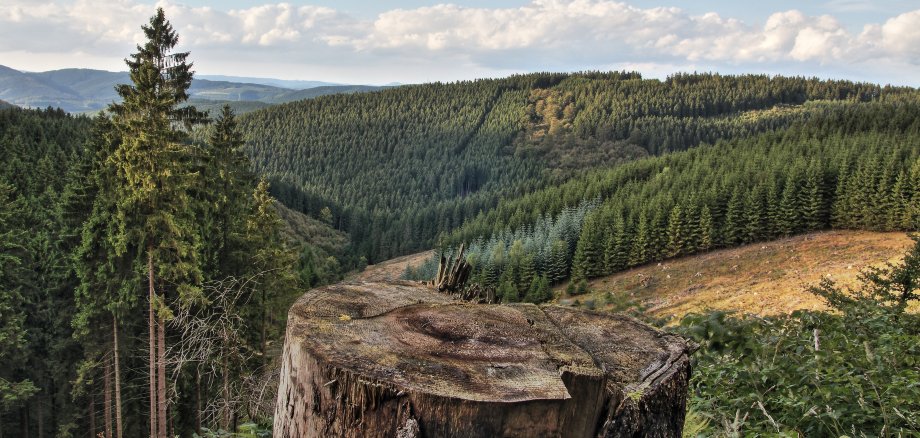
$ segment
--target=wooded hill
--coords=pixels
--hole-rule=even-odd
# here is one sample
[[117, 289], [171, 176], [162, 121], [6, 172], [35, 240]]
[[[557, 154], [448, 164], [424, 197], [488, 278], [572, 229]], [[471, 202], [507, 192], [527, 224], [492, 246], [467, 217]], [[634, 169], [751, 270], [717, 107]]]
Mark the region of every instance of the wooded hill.
[[477, 281], [504, 292], [508, 301], [525, 299], [532, 283], [542, 278], [552, 284], [572, 277], [575, 282], [624, 270], [650, 261], [829, 228], [880, 230], [920, 230], [920, 105], [899, 101], [864, 103], [825, 103], [805, 105], [814, 115], [788, 129], [741, 139], [723, 140], [691, 150], [640, 160], [609, 169], [589, 172], [566, 183], [509, 200], [467, 222], [445, 240], [445, 248], [467, 242]]
[[740, 139], [801, 124], [834, 123], [827, 114], [843, 114], [867, 102], [891, 102], [915, 99], [916, 90], [839, 81], [750, 75], [680, 74], [663, 81], [643, 79], [636, 73], [532, 74], [494, 80], [408, 86], [372, 93], [329, 96], [272, 107], [241, 117], [241, 124], [255, 168], [273, 181], [273, 194], [290, 207], [318, 218], [327, 207], [336, 228], [350, 233], [358, 253], [372, 263], [435, 246], [439, 233], [446, 232], [505, 201], [567, 180], [590, 168], [603, 168], [650, 155], [682, 150], [724, 139]]
[[[24, 107], [35, 108], [59, 108], [73, 113], [95, 112], [105, 109], [110, 103], [120, 101], [121, 97], [115, 91], [115, 85], [130, 81], [128, 72], [114, 72], [90, 69], [72, 68], [40, 72], [24, 72], [0, 65], [0, 98]], [[230, 104], [238, 114], [274, 104], [316, 97], [330, 94], [375, 91], [385, 87], [354, 85], [335, 85], [318, 82], [298, 81], [269, 81], [252, 78], [233, 78], [234, 80], [224, 80], [220, 77], [209, 79], [195, 78], [188, 92], [196, 101], [203, 101], [214, 116], [218, 114], [221, 106], [225, 103]]]

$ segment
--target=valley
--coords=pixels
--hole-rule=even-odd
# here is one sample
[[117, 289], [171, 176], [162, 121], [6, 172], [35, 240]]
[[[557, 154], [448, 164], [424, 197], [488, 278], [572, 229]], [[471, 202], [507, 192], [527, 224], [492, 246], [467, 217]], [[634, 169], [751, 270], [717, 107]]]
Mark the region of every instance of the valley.
[[[375, 86], [271, 77], [196, 74], [193, 67], [221, 52], [181, 52], [180, 30], [194, 46], [203, 33], [184, 21], [174, 28], [167, 15], [186, 6], [161, 7], [143, 24], [122, 73], [72, 67], [33, 73], [0, 66], [0, 365], [0, 434], [13, 437], [288, 438], [307, 436], [541, 436], [577, 429], [584, 436], [796, 436], [914, 436], [920, 425], [920, 88], [824, 76], [737, 73], [735, 68], [656, 75], [627, 70], [540, 71], [532, 66], [455, 80]], [[280, 4], [285, 13], [275, 24], [303, 30], [330, 18], [343, 33], [307, 40], [336, 49], [302, 50], [312, 56], [398, 58], [400, 38], [388, 40], [385, 52], [356, 32], [368, 23], [324, 8]], [[225, 11], [201, 6], [195, 19], [244, 23], [247, 34], [239, 48], [266, 61], [291, 53], [300, 30], [250, 35], [272, 7]], [[572, 13], [627, 6], [594, 2], [536, 2], [506, 16], [564, 4]], [[463, 51], [444, 35], [423, 42], [412, 51]], [[382, 14], [374, 32], [392, 31], [406, 10]], [[427, 14], [456, 13], [465, 7], [441, 5], [421, 9]], [[308, 69], [329, 78], [356, 66]], [[459, 71], [482, 60], [470, 56], [455, 59]], [[377, 78], [377, 63], [350, 77]], [[680, 8], [657, 8], [654, 15], [678, 14]]]

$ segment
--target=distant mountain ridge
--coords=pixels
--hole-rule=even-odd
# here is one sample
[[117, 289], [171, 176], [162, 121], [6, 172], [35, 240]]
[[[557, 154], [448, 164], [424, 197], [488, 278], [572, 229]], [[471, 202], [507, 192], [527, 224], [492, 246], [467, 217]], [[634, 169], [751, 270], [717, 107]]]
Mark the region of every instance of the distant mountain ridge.
[[269, 78], [250, 77], [223, 75], [196, 75], [197, 78], [201, 79], [214, 81], [235, 82], [247, 83], [264, 85], [295, 90], [300, 90], [319, 87], [345, 85], [345, 84], [320, 81], [300, 80], [289, 80]]
[[[0, 99], [18, 106], [35, 108], [56, 107], [72, 113], [100, 111], [119, 98], [114, 89], [116, 84], [129, 83], [130, 79], [127, 72], [113, 72], [100, 70], [72, 68], [42, 72], [24, 72], [0, 65]], [[189, 91], [192, 101], [201, 102], [206, 110], [228, 102], [240, 112], [246, 112], [270, 105], [332, 94], [376, 91], [386, 87], [355, 85], [341, 85], [315, 81], [294, 81], [259, 78], [208, 76], [213, 79], [225, 78], [229, 80], [194, 79]], [[241, 82], [251, 80], [262, 82]]]

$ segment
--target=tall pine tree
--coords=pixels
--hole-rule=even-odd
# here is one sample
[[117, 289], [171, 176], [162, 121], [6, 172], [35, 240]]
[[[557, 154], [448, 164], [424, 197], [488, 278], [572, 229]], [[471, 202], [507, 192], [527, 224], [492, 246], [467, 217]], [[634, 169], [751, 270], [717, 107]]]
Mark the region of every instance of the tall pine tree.
[[199, 255], [200, 238], [189, 194], [196, 181], [190, 160], [193, 155], [188, 139], [188, 130], [193, 124], [202, 122], [204, 117], [193, 108], [180, 106], [187, 100], [193, 74], [187, 52], [172, 52], [178, 42], [178, 36], [160, 7], [148, 24], [142, 27], [146, 40], [126, 62], [132, 83], [119, 85], [115, 89], [124, 102], [110, 105], [113, 125], [122, 140], [112, 157], [118, 177], [115, 187], [118, 233], [115, 248], [119, 254], [135, 251], [143, 256], [147, 276], [150, 415], [150, 435], [162, 438], [167, 436], [166, 322], [172, 315], [167, 303], [177, 297], [184, 302], [200, 301], [201, 273]]

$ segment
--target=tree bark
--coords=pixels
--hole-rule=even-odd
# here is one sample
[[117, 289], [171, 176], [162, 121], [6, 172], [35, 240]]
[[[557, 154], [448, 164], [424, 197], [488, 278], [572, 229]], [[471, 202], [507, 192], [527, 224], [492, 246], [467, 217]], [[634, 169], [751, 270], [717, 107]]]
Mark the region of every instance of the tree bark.
[[202, 417], [202, 407], [201, 384], [201, 373], [200, 369], [196, 366], [196, 376], [195, 399], [196, 410], [195, 421], [195, 430], [196, 434], [201, 435]]
[[688, 342], [678, 336], [664, 333], [628, 317], [555, 306], [475, 304], [456, 302], [432, 285], [403, 282], [384, 283], [342, 283], [307, 292], [290, 310], [273, 428], [275, 437], [327, 436], [362, 437], [458, 436], [469, 437], [516, 436], [616, 437], [681, 436], [690, 370]]
[[121, 381], [120, 376], [120, 370], [118, 326], [118, 318], [113, 313], [113, 344], [114, 366], [115, 394], [115, 430], [117, 438], [123, 438], [122, 417]]
[[157, 397], [156, 384], [157, 380], [156, 353], [156, 331], [155, 327], [156, 321], [154, 312], [155, 298], [153, 262], [153, 252], [152, 247], [148, 247], [148, 288], [149, 292], [148, 325], [149, 364], [148, 368], [149, 378], [149, 404], [150, 438], [157, 438]]
[[158, 322], [157, 327], [158, 333], [157, 348], [158, 352], [157, 377], [158, 414], [159, 434], [159, 438], [167, 438], [169, 434], [167, 429], [168, 425], [167, 420], [166, 376], [165, 321], [163, 317], [158, 317]]
[[[95, 395], [91, 394], [89, 398], [89, 404], [88, 409], [90, 438], [96, 438], [96, 433], [95, 410]], [[0, 430], [2, 430], [1, 426]], [[2, 436], [1, 432], [0, 436]]]
[[112, 411], [111, 407], [112, 403], [111, 372], [111, 365], [108, 360], [108, 357], [104, 361], [103, 377], [104, 387], [104, 406], [103, 410], [104, 416], [104, 434], [106, 438], [112, 438]]
[[263, 366], [266, 362], [266, 298], [266, 294], [264, 288], [262, 288], [261, 293], [261, 299], [260, 303], [261, 307], [261, 316], [260, 339], [260, 351], [261, 357], [260, 359]]
[[36, 397], [35, 402], [37, 421], [37, 438], [44, 438], [44, 427], [43, 408], [41, 402], [42, 398], [40, 397]]
[[231, 412], [229, 404], [230, 400], [229, 379], [229, 370], [227, 353], [224, 351], [222, 363], [222, 395], [223, 399], [222, 420], [222, 426], [224, 430], [229, 430], [231, 418], [230, 419]]

